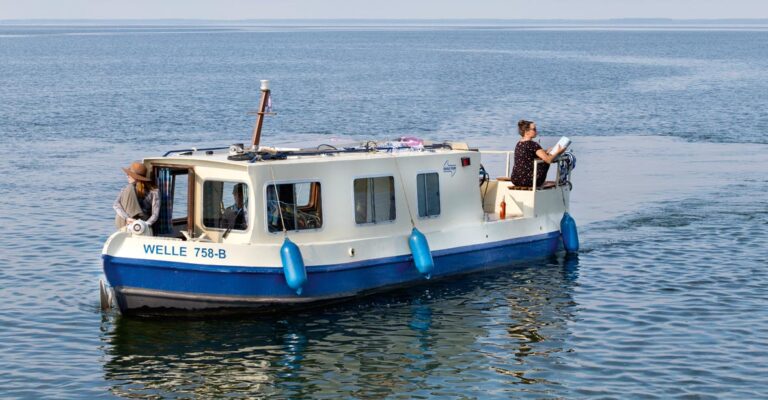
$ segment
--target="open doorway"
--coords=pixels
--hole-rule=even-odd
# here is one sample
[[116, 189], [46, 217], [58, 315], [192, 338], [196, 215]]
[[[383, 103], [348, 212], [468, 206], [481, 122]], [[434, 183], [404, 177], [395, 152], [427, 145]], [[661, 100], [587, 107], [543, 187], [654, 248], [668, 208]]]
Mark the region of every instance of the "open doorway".
[[158, 236], [185, 238], [184, 231], [188, 237], [192, 237], [194, 229], [194, 187], [195, 177], [193, 168], [185, 166], [163, 165], [154, 165], [153, 169], [160, 196], [160, 214], [158, 220], [153, 227], [153, 232]]

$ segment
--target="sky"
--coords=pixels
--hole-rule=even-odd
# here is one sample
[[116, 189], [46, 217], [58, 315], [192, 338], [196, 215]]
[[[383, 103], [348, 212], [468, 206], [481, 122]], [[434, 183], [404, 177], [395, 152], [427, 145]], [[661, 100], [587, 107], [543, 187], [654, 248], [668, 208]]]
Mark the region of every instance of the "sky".
[[517, 0], [208, 0], [204, 1], [190, 0], [0, 0], [0, 19], [217, 19], [226, 20], [249, 19], [505, 19], [597, 19], [620, 18], [723, 19], [734, 18], [768, 18], [768, 0]]

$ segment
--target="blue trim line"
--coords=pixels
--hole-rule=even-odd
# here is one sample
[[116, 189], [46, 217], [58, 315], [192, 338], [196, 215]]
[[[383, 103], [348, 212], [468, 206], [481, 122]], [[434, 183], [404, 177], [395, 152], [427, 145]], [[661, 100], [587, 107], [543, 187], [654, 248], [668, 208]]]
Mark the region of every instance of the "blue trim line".
[[112, 263], [139, 266], [147, 268], [185, 270], [224, 273], [260, 273], [269, 274], [282, 273], [282, 267], [276, 267], [238, 266], [227, 266], [187, 263], [171, 261], [148, 259], [117, 257], [106, 255], [102, 255], [105, 264]]
[[[282, 274], [282, 267], [253, 266], [227, 266], [189, 263], [170, 261], [149, 259], [116, 257], [108, 255], [102, 255], [104, 262], [115, 263], [161, 269], [191, 270], [224, 273], [249, 273]], [[488, 243], [464, 246], [433, 251], [433, 257], [438, 257], [462, 253], [486, 250], [501, 247], [538, 241], [561, 236], [559, 230], [543, 234]], [[349, 270], [370, 267], [385, 264], [408, 262], [413, 258], [411, 254], [364, 260], [341, 264], [306, 266], [307, 273], [329, 272]]]

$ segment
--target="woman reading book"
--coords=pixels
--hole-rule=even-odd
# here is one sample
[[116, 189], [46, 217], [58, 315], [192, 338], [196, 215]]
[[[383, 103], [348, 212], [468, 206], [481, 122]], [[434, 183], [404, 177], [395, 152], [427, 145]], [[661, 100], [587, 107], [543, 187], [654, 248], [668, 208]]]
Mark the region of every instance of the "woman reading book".
[[537, 129], [534, 121], [520, 120], [518, 123], [518, 128], [521, 139], [516, 145], [514, 157], [514, 164], [511, 177], [512, 183], [516, 186], [521, 186], [530, 187], [533, 183], [534, 160], [539, 159], [545, 162], [537, 166], [536, 186], [541, 187], [544, 183], [551, 162], [558, 156], [565, 151], [564, 147], [559, 146], [545, 150], [536, 142], [532, 140], [537, 136]]

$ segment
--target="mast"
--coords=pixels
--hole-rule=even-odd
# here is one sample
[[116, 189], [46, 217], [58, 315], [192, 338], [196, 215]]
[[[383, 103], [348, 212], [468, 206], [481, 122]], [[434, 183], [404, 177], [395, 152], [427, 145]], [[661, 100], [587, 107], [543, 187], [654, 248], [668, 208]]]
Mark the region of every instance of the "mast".
[[257, 117], [256, 123], [254, 127], [252, 138], [252, 146], [258, 148], [259, 145], [264, 116], [273, 113], [267, 113], [266, 109], [269, 102], [270, 93], [269, 84], [269, 80], [260, 80], [261, 84], [260, 89], [262, 93], [259, 109], [256, 113]]

